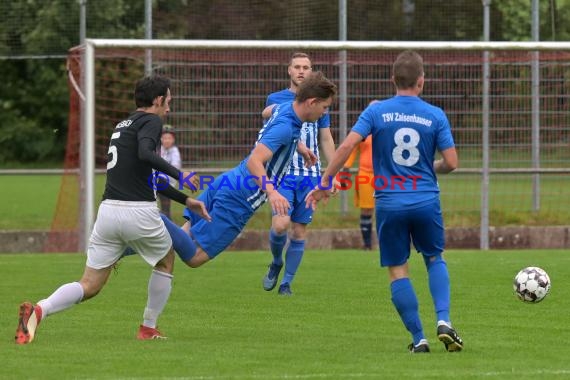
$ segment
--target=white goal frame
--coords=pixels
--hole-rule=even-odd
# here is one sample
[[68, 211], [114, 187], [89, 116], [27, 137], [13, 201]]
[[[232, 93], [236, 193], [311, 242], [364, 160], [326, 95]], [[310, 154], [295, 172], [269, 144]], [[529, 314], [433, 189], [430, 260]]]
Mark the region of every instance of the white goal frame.
[[[416, 41], [300, 41], [214, 40], [159, 40], [127, 39], [85, 39], [83, 84], [85, 99], [83, 103], [83, 113], [81, 117], [81, 172], [84, 197], [80, 219], [80, 249], [86, 250], [95, 215], [94, 199], [95, 189], [95, 50], [107, 48], [180, 49], [206, 48], [211, 49], [292, 49], [309, 50], [313, 49], [338, 51], [340, 72], [339, 81], [339, 95], [340, 133], [341, 139], [346, 135], [347, 73], [346, 51], [359, 50], [462, 50], [481, 51], [484, 55], [483, 82], [483, 113], [487, 112], [487, 117], [483, 116], [483, 157], [481, 197], [481, 249], [489, 249], [489, 207], [488, 190], [490, 169], [488, 153], [489, 135], [488, 114], [489, 110], [488, 87], [489, 73], [488, 52], [498, 50], [518, 50], [536, 52], [536, 67], [538, 67], [538, 51], [570, 50], [570, 42], [438, 42]], [[533, 173], [537, 175], [544, 170], [534, 165]], [[533, 78], [533, 85], [538, 91], [538, 78]], [[539, 126], [532, 125], [538, 130]], [[538, 76], [538, 69], [534, 71]]]

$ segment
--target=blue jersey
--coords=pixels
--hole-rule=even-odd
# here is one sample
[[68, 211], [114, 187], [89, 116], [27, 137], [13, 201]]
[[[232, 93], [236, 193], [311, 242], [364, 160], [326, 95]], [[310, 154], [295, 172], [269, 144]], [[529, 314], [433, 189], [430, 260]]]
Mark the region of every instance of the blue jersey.
[[[274, 109], [271, 116], [259, 132], [256, 144], [261, 143], [271, 150], [273, 154], [272, 158], [266, 163], [265, 167], [267, 174], [266, 183], [270, 181], [278, 188], [283, 178], [287, 173], [290, 166], [293, 155], [296, 151], [297, 145], [301, 132], [302, 122], [295, 113], [291, 102], [279, 104]], [[261, 206], [266, 199], [266, 193], [260, 189], [257, 189], [246, 199], [254, 211]], [[251, 175], [247, 167], [249, 156], [241, 162], [236, 169], [243, 178]]]
[[388, 209], [397, 209], [409, 207], [416, 207], [439, 196], [439, 188], [433, 165], [436, 150], [444, 150], [455, 146], [448, 119], [442, 109], [432, 105], [415, 96], [396, 96], [387, 100], [374, 103], [365, 109], [352, 129], [364, 138], [372, 134], [373, 163], [375, 178], [375, 197], [379, 198], [381, 207]]
[[251, 155], [242, 161], [239, 165], [217, 177], [212, 184], [203, 191], [197, 199], [202, 201], [212, 218], [211, 222], [206, 221], [193, 212], [186, 208], [183, 216], [192, 223], [191, 231], [195, 240], [211, 259], [215, 257], [229, 246], [241, 232], [253, 214], [266, 200], [265, 185], [270, 182], [276, 187], [280, 185], [289, 168], [294, 150], [296, 150], [302, 123], [293, 110], [292, 103], [285, 103], [277, 106], [272, 115], [259, 133], [256, 145], [261, 143], [273, 152], [272, 158], [265, 165], [267, 177], [259, 179], [262, 184], [261, 188], [256, 184], [251, 173], [246, 166]]
[[[288, 174], [298, 176], [308, 176], [317, 177], [320, 173], [321, 168], [319, 151], [318, 146], [318, 130], [321, 128], [330, 128], [330, 117], [328, 112], [315, 122], [303, 122], [300, 139], [317, 157], [317, 163], [310, 168], [306, 168], [304, 159], [295, 150], [291, 164], [290, 169]], [[273, 93], [269, 95], [266, 101], [266, 107], [270, 105], [294, 101], [295, 93], [288, 89], [284, 89], [284, 90]]]

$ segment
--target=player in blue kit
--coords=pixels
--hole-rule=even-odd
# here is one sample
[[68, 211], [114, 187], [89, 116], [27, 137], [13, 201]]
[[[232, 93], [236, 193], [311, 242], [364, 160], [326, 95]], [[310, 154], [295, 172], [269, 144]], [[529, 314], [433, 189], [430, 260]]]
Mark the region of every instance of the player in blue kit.
[[187, 208], [184, 212], [184, 216], [188, 221], [181, 229], [167, 218], [162, 216], [173, 241], [173, 248], [189, 267], [198, 267], [214, 258], [231, 244], [243, 229], [250, 218], [261, 205], [268, 200], [275, 215], [287, 215], [290, 204], [277, 190], [289, 169], [291, 160], [301, 134], [301, 128], [304, 122], [318, 119], [327, 112], [336, 94], [336, 86], [320, 72], [315, 72], [305, 79], [298, 90], [294, 101], [278, 105], [267, 122], [258, 134], [258, 139], [250, 155], [234, 168], [217, 177], [197, 199], [203, 201], [213, 221], [202, 223], [200, 216]]
[[[437, 329], [438, 339], [443, 342], [447, 351], [461, 351], [464, 343], [450, 324], [450, 282], [446, 263], [442, 257], [445, 239], [436, 173], [449, 173], [458, 167], [458, 159], [448, 120], [443, 110], [428, 103], [419, 98], [424, 85], [423, 59], [416, 52], [406, 51], [399, 55], [393, 65], [393, 81], [396, 87], [396, 96], [370, 105], [364, 110], [349, 134], [339, 147], [322, 178], [321, 187], [328, 187], [328, 178], [338, 172], [354, 148], [368, 135], [372, 135], [372, 149], [375, 180], [376, 216], [381, 266], [387, 267], [391, 284], [392, 301], [405, 326], [412, 336], [414, 342], [408, 346], [411, 352], [429, 352], [429, 345], [420, 322], [418, 301], [408, 274], [408, 263], [411, 242], [423, 257], [428, 273], [429, 285], [437, 317]], [[319, 200], [328, 198], [328, 191], [316, 189], [307, 198], [307, 205], [315, 207]], [[436, 150], [440, 152], [442, 158], [434, 161]]]
[[[300, 265], [304, 253], [307, 225], [312, 222], [313, 209], [305, 207], [304, 199], [307, 195], [318, 183], [318, 178], [321, 173], [321, 166], [319, 154], [319, 142], [327, 161], [331, 160], [335, 150], [334, 142], [330, 129], [330, 115], [326, 113], [316, 121], [308, 121], [303, 123], [298, 151], [294, 151], [292, 161], [282, 185], [277, 190], [289, 201], [290, 207], [287, 215], [273, 215], [269, 238], [270, 246], [273, 259], [266, 274], [263, 279], [263, 288], [267, 291], [274, 289], [277, 283], [279, 274], [283, 266], [283, 250], [287, 242], [287, 235], [290, 225], [291, 229], [288, 247], [286, 251], [285, 272], [278, 290], [279, 295], [291, 295], [291, 284]], [[288, 74], [290, 78], [290, 84], [289, 88], [270, 94], [266, 101], [266, 107], [261, 115], [265, 120], [269, 117], [274, 106], [281, 103], [292, 101], [300, 85], [312, 71], [312, 65], [309, 56], [304, 53], [295, 53], [291, 56], [288, 68]], [[304, 160], [302, 153], [311, 157], [311, 161]]]

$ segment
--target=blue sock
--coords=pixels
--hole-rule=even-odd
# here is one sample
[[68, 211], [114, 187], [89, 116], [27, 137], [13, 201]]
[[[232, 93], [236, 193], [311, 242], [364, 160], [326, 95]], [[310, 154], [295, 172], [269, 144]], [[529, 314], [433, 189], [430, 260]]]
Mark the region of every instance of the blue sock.
[[271, 251], [273, 256], [273, 264], [282, 265], [283, 263], [282, 255], [283, 249], [287, 241], [287, 233], [282, 235], [278, 235], [273, 229], [270, 229], [269, 239]]
[[424, 256], [424, 260], [428, 271], [429, 285], [438, 321], [442, 320], [448, 322], [450, 321], [450, 282], [446, 262], [442, 259], [441, 255], [437, 255], [433, 261], [429, 261], [429, 257]]
[[305, 244], [305, 240], [295, 240], [291, 239], [289, 246], [286, 252], [285, 272], [281, 284], [287, 283], [291, 284], [303, 257]]
[[422, 327], [421, 321], [419, 315], [419, 306], [417, 298], [411, 282], [409, 278], [402, 278], [392, 282], [391, 287], [392, 301], [398, 312], [406, 328], [412, 335], [414, 344], [418, 344], [420, 340], [425, 338]]
[[163, 214], [161, 213], [160, 215], [172, 239], [173, 247], [175, 251], [181, 259], [185, 262], [189, 261], [195, 254], [197, 249], [196, 244], [190, 236], [181, 228], [174, 223]]

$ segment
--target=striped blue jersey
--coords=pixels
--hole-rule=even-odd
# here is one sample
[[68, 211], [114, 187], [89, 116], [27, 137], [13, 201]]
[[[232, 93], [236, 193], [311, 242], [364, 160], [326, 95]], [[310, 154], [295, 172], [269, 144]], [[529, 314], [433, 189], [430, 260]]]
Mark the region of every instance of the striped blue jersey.
[[[302, 142], [316, 155], [318, 159], [316, 164], [309, 168], [305, 168], [305, 159], [295, 151], [291, 163], [290, 169], [288, 174], [298, 176], [307, 176], [316, 177], [320, 174], [321, 166], [318, 144], [319, 130], [321, 128], [330, 128], [330, 116], [328, 112], [315, 122], [304, 122], [301, 130], [300, 141]], [[284, 89], [284, 90], [272, 93], [268, 97], [266, 101], [266, 107], [273, 104], [278, 104], [293, 101], [295, 97], [295, 93], [288, 89]]]
[[[271, 116], [260, 131], [255, 145], [261, 143], [273, 152], [272, 158], [266, 163], [265, 167], [267, 174], [267, 178], [265, 182], [271, 181], [275, 187], [279, 186], [283, 178], [288, 172], [294, 152], [296, 152], [297, 145], [301, 132], [302, 122], [295, 113], [291, 102], [276, 105]], [[266, 201], [266, 193], [258, 188], [252, 190], [248, 196], [247, 201], [254, 211]], [[243, 178], [248, 178], [251, 174], [247, 167], [249, 156], [241, 162], [236, 169]]]
[[375, 176], [375, 195], [385, 209], [412, 207], [439, 196], [439, 188], [433, 165], [436, 150], [444, 150], [455, 146], [449, 122], [443, 110], [426, 102], [415, 96], [396, 96], [389, 99], [371, 104], [362, 113], [351, 130], [365, 137], [372, 134], [373, 167]]

